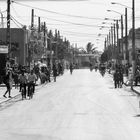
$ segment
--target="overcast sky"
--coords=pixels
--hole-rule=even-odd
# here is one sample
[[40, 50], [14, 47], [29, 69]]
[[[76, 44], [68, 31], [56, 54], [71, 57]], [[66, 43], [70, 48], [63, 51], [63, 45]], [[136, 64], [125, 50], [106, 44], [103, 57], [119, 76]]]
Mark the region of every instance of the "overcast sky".
[[[38, 18], [37, 17], [40, 16], [42, 22], [46, 22], [48, 29], [52, 29], [53, 30], [58, 29], [63, 37], [66, 37], [71, 43], [77, 43], [78, 47], [85, 47], [88, 42], [92, 42], [98, 49], [99, 50], [103, 50], [104, 46], [103, 46], [105, 38], [109, 32], [109, 30], [111, 26], [111, 20], [106, 22], [108, 22], [105, 26], [109, 27], [104, 29], [100, 30], [100, 26], [103, 26], [102, 22], [105, 22], [104, 17], [105, 18], [111, 18], [120, 19], [120, 14], [118, 14], [114, 12], [107, 12], [107, 8], [108, 9], [114, 10], [123, 14], [124, 14], [124, 11], [125, 7], [118, 5], [111, 5], [112, 0], [57, 0], [31, 0], [33, 1], [27, 0], [16, 0], [14, 1], [18, 3], [12, 3], [11, 6], [11, 13], [12, 17], [16, 20], [15, 24], [12, 20], [11, 23], [11, 27], [22, 27], [21, 24], [29, 26], [31, 23], [31, 9], [34, 9], [36, 17], [35, 16], [35, 22], [36, 26], [38, 24], [37, 20]], [[140, 1], [136, 0], [135, 2], [136, 8], [136, 27], [140, 27], [140, 11], [139, 9], [140, 5]], [[7, 7], [7, 3], [6, 5], [7, 0], [0, 0], [0, 8], [2, 12], [3, 10], [3, 14], [6, 18], [6, 12], [4, 12]], [[127, 6], [131, 7], [132, 3], [132, 0], [113, 0], [116, 2], [127, 5]], [[129, 30], [131, 27], [132, 17], [131, 15], [132, 11], [129, 7], [128, 10], [128, 20]], [[98, 34], [102, 34], [102, 36], [98, 37]], [[6, 28], [6, 23], [5, 26]]]

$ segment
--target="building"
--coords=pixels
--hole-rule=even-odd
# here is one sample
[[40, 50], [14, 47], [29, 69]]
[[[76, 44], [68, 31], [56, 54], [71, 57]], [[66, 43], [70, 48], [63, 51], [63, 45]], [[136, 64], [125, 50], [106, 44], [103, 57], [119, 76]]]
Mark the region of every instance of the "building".
[[[140, 64], [139, 56], [140, 52], [140, 28], [136, 28], [138, 29], [135, 29], [135, 47], [136, 53], [135, 51], [136, 55], [136, 60], [137, 64]], [[128, 46], [129, 58], [129, 62], [131, 65], [132, 59], [132, 28], [129, 32], [128, 39]]]
[[[11, 39], [10, 44], [11, 44], [10, 47], [10, 59], [12, 63], [16, 63], [22, 65], [28, 65], [28, 47], [29, 35], [30, 35], [29, 31], [23, 28], [11, 28], [10, 31], [10, 37], [11, 37], [10, 41]], [[6, 42], [6, 34], [7, 28], [0, 28], [0, 42], [2, 43]]]
[[80, 67], [89, 67], [90, 63], [92, 63], [93, 67], [97, 62], [99, 65], [100, 62], [101, 52], [98, 52], [94, 54], [77, 54], [75, 57], [75, 64], [76, 62], [79, 66]]

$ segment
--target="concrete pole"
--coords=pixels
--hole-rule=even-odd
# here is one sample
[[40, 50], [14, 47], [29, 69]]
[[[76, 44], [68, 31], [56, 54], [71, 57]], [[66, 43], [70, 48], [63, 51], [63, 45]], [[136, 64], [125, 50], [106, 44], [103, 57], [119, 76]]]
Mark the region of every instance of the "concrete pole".
[[[134, 81], [136, 67], [136, 58], [135, 45], [135, 0], [132, 0], [132, 66], [133, 72], [132, 70], [133, 75], [133, 79]], [[132, 82], [131, 89], [133, 88], [133, 84]]]
[[11, 39], [10, 34], [10, 7], [11, 1], [9, 0], [7, 0], [7, 29], [6, 40], [8, 47], [8, 58], [10, 58], [11, 45], [10, 40]]

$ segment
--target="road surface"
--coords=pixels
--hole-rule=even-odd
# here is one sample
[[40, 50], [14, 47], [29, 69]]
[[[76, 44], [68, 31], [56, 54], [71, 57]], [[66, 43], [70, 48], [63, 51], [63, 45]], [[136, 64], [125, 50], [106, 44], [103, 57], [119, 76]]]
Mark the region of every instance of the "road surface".
[[125, 87], [121, 89], [114, 89], [111, 76], [107, 74], [103, 77], [97, 72], [90, 72], [87, 68], [82, 70], [75, 70], [71, 76], [69, 72], [67, 72], [62, 76], [57, 79], [57, 82], [52, 82], [43, 87], [36, 92], [34, 98], [30, 100], [19, 101], [6, 107], [0, 111], [0, 140], [140, 140], [140, 123], [138, 103], [138, 99], [129, 89]]

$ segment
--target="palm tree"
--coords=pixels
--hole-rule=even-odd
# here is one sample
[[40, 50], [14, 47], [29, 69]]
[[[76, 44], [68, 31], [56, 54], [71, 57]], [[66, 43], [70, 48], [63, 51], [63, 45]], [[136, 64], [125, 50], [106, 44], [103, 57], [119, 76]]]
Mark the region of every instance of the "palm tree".
[[89, 41], [86, 47], [87, 54], [88, 53], [92, 53], [92, 54], [96, 52], [96, 48], [98, 47], [92, 47], [95, 45], [90, 42]]

